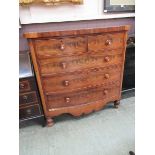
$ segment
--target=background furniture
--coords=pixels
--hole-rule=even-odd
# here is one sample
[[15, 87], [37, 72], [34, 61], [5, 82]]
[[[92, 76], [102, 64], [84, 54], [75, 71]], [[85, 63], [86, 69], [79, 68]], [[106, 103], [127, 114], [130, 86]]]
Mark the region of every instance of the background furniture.
[[128, 26], [123, 26], [119, 27], [90, 29], [63, 31], [52, 32], [34, 33], [26, 33], [24, 36], [28, 39], [34, 66], [41, 96], [44, 111], [48, 126], [52, 126], [53, 122], [52, 117], [57, 116], [64, 113], [69, 113], [75, 116], [78, 116], [99, 110], [109, 102], [113, 101], [116, 108], [118, 107], [119, 101], [121, 97], [122, 82], [124, 65], [125, 53], [127, 37]]
[[19, 56], [19, 116], [20, 122], [26, 120], [43, 116], [42, 109], [40, 102], [40, 99], [36, 82], [31, 65], [29, 54], [30, 53], [23, 51], [25, 52], [20, 53]]
[[135, 10], [135, 0], [122, 1], [118, 0], [117, 1], [115, 0], [116, 1], [112, 0], [104, 0], [104, 12], [111, 12], [109, 13], [114, 12], [134, 12]]
[[136, 37], [132, 36], [128, 38], [126, 52], [126, 56], [124, 70], [123, 82], [123, 86], [122, 86], [124, 91], [129, 90], [135, 88], [135, 38]]

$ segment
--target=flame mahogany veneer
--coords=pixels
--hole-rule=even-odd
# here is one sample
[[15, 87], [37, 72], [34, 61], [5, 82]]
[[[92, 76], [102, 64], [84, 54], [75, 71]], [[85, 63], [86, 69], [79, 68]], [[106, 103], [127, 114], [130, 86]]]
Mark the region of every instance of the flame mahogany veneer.
[[121, 98], [122, 80], [124, 67], [125, 53], [127, 37], [127, 33], [129, 29], [129, 26], [122, 26], [118, 27], [104, 28], [89, 29], [85, 29], [65, 31], [44, 32], [32, 33], [25, 33], [24, 36], [28, 39], [32, 58], [36, 74], [43, 107], [45, 116], [47, 120], [47, 125], [52, 127], [53, 123], [52, 117], [60, 115], [64, 113], [69, 113], [75, 116], [78, 116], [102, 109], [108, 102], [114, 101], [114, 107], [118, 107]]

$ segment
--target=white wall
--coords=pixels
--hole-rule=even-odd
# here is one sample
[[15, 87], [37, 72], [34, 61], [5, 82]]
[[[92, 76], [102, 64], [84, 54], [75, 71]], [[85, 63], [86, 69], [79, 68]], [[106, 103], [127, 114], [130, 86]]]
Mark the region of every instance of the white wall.
[[105, 0], [84, 0], [84, 4], [82, 5], [70, 5], [50, 6], [32, 5], [28, 7], [20, 7], [20, 18], [21, 24], [40, 23], [54, 22], [73, 21], [83, 20], [100, 19], [120, 18], [130, 17], [134, 17], [135, 14], [133, 13], [125, 13], [111, 14], [103, 13], [103, 1]]

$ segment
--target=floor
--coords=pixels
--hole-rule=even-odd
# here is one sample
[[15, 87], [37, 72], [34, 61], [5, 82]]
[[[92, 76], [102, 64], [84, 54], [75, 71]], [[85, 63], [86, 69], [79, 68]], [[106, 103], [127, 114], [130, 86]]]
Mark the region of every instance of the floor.
[[78, 117], [80, 118], [75, 118], [69, 115], [65, 115], [55, 118], [56, 123], [52, 128], [43, 127], [39, 124], [35, 123], [24, 126], [20, 128], [19, 138], [20, 142], [20, 155], [129, 155], [130, 150], [134, 151], [135, 144], [134, 135], [135, 137], [134, 129], [135, 125], [134, 118], [135, 97], [131, 94], [127, 95], [127, 99], [124, 92], [124, 96], [121, 102], [119, 109], [112, 108], [112, 104], [110, 104], [100, 111], [92, 113], [86, 116]]

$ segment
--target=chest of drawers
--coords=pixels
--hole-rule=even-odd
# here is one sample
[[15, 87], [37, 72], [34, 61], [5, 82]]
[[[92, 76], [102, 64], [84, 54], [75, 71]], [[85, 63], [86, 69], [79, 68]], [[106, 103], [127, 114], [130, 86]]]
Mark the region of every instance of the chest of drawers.
[[31, 53], [40, 93], [44, 111], [48, 126], [52, 126], [53, 122], [52, 118], [56, 116], [60, 115], [64, 113], [69, 113], [75, 116], [78, 116], [102, 109], [108, 102], [114, 101], [114, 106], [117, 107], [121, 98], [122, 81], [124, 65], [125, 54], [127, 34], [129, 26], [122, 26], [118, 27], [89, 29], [64, 31], [48, 32], [29, 33], [25, 33], [24, 36], [28, 39]]
[[36, 81], [34, 76], [33, 73], [29, 56], [29, 53], [26, 51], [25, 51], [19, 54], [19, 116], [20, 122], [22, 122], [26, 120], [37, 118], [42, 116], [43, 115], [42, 111], [42, 107], [40, 103], [40, 99], [39, 95]]

